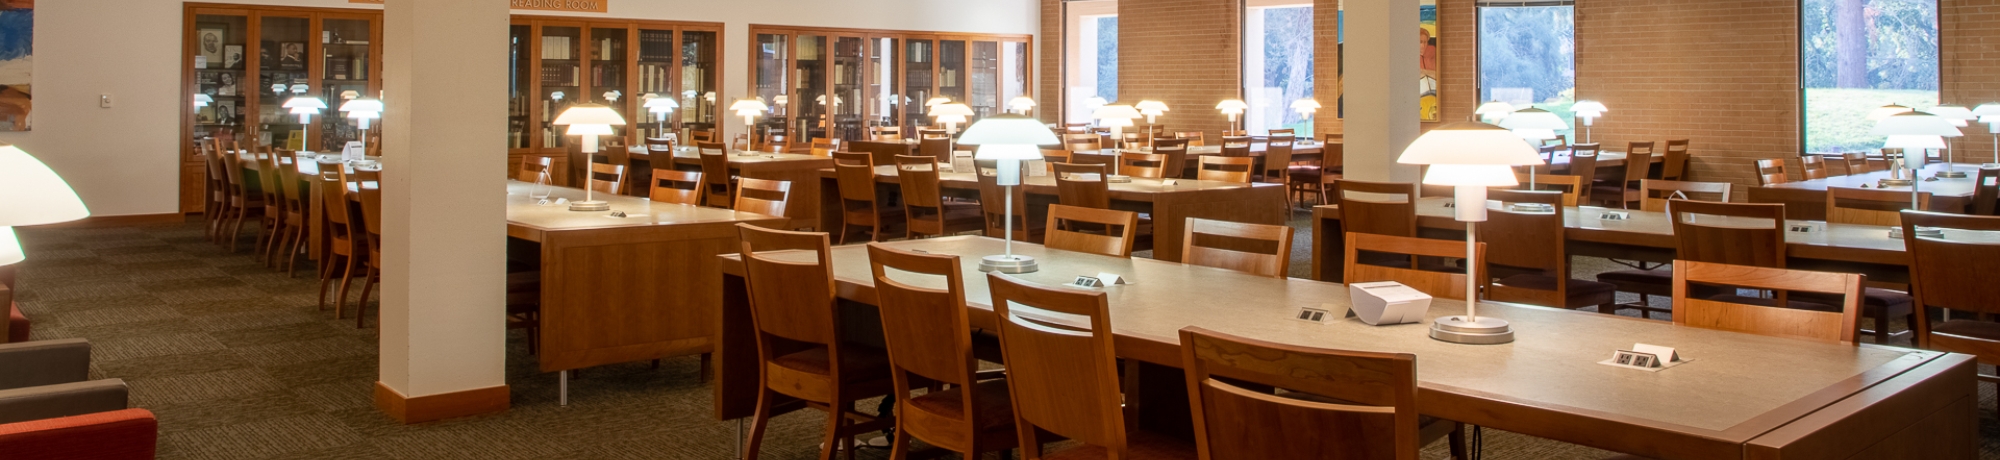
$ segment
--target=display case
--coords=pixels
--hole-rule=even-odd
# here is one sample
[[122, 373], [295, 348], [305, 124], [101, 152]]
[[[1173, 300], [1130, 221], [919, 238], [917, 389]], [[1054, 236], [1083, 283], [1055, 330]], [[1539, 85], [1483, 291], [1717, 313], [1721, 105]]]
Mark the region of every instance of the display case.
[[[640, 145], [645, 137], [680, 132], [684, 141], [686, 131], [712, 129], [714, 124], [718, 39], [722, 24], [663, 21], [635, 21], [513, 15], [510, 27], [510, 56], [509, 171], [517, 171], [523, 161], [549, 157], [557, 170], [571, 170], [573, 137], [565, 135], [566, 128], [552, 123], [569, 106], [586, 102], [606, 105], [626, 117], [627, 125], [614, 127], [615, 135], [605, 139], [603, 146]], [[676, 99], [679, 104], [663, 125], [656, 116], [642, 108], [647, 94]], [[555, 174], [556, 183], [567, 186], [570, 174]]]
[[[184, 5], [183, 95], [181, 203], [183, 213], [203, 210], [202, 192], [207, 173], [198, 143], [217, 136], [234, 139], [246, 149], [333, 151], [358, 136], [351, 122], [336, 112], [345, 95], [379, 97], [381, 57], [381, 11], [369, 10], [190, 3]], [[317, 96], [328, 106], [305, 123], [282, 105], [300, 94]], [[197, 93], [213, 100], [205, 108], [192, 106]]]
[[778, 130], [794, 134], [787, 141], [797, 146], [821, 138], [864, 140], [871, 126], [900, 126], [907, 135], [932, 124], [924, 103], [937, 96], [968, 104], [981, 117], [1004, 112], [1006, 99], [1027, 94], [1030, 68], [1028, 36], [936, 33], [753, 25], [750, 82], [757, 94], [774, 108], [758, 127], [759, 140]]

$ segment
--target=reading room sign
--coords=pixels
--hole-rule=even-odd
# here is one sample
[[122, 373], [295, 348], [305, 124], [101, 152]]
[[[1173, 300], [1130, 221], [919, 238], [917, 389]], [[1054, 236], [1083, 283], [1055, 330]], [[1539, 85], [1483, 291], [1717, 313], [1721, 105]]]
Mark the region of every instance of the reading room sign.
[[[508, 0], [512, 9], [525, 10], [608, 13], [608, 0]], [[381, 4], [385, 0], [348, 0], [352, 3], [362, 3]]]

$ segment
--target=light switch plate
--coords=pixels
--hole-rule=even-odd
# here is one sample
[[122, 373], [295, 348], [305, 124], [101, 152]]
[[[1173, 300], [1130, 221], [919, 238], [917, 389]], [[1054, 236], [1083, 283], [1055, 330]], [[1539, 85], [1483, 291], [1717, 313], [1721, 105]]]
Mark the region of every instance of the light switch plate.
[[107, 93], [100, 94], [100, 108], [113, 108], [113, 100], [111, 94]]

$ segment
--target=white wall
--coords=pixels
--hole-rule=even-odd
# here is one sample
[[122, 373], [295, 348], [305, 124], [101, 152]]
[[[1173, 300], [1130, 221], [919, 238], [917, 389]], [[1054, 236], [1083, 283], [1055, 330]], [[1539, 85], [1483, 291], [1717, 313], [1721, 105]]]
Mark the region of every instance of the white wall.
[[[96, 216], [174, 213], [179, 207], [179, 120], [186, 106], [179, 93], [183, 2], [169, 0], [64, 0], [37, 2], [33, 132], [0, 134], [0, 142], [13, 143], [36, 155], [69, 180]], [[747, 88], [748, 28], [753, 24], [1033, 35], [1040, 29], [1037, 0], [611, 0], [608, 14], [577, 14], [525, 11], [515, 13], [607, 18], [725, 22], [722, 78], [725, 101], [744, 94]], [[379, 9], [380, 5], [351, 4], [344, 0], [255, 0], [235, 3]], [[112, 94], [114, 108], [98, 108], [99, 94]]]

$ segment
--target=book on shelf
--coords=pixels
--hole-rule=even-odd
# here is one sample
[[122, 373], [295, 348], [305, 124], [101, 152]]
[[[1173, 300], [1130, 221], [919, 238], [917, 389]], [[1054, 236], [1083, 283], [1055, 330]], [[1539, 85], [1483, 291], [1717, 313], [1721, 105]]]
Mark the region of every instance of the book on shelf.
[[542, 59], [550, 59], [565, 60], [574, 58], [571, 37], [557, 36], [543, 36], [543, 42]]

